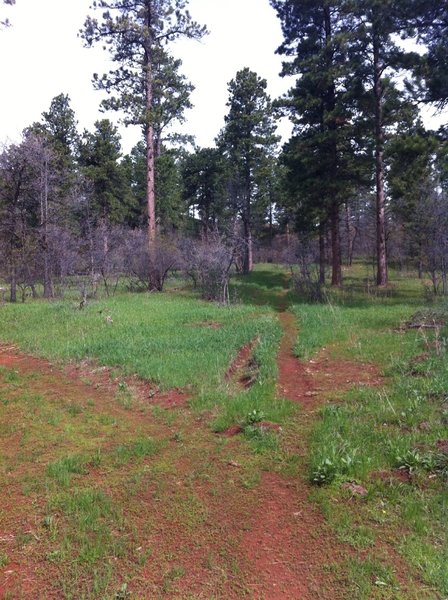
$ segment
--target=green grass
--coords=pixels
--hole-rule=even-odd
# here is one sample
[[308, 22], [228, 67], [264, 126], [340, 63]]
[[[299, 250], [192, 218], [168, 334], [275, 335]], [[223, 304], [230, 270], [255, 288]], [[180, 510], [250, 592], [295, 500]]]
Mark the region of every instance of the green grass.
[[[54, 574], [52, 591], [62, 598], [124, 598], [144, 576], [147, 594], [189, 597], [182, 586], [190, 580], [189, 552], [205, 546], [210, 558], [206, 584], [222, 598], [229, 582], [235, 581], [234, 596], [244, 589], [243, 568], [234, 557], [242, 529], [258, 506], [257, 488], [266, 470], [296, 478], [304, 473], [314, 482], [313, 498], [320, 506], [338, 542], [351, 546], [363, 559], [351, 558], [332, 568], [347, 599], [418, 599], [448, 595], [446, 462], [436, 449], [437, 440], [448, 438], [448, 374], [445, 330], [435, 335], [400, 328], [424, 304], [421, 282], [392, 271], [392, 287], [379, 291], [372, 287], [370, 267], [357, 262], [346, 274], [344, 289], [326, 291], [328, 303], [312, 306], [289, 289], [289, 273], [280, 267], [260, 264], [249, 277], [235, 276], [231, 288], [240, 303], [227, 309], [199, 301], [187, 291], [157, 295], [121, 293], [108, 300], [93, 301], [81, 312], [74, 301], [47, 303], [42, 301], [0, 306], [0, 340], [16, 343], [23, 349], [54, 360], [91, 360], [114, 368], [117, 390], [98, 395], [93, 374], [90, 397], [70, 380], [61, 384], [58, 373], [21, 372], [0, 366], [0, 486], [11, 486], [19, 501], [11, 514], [0, 511], [1, 531], [13, 530], [18, 545], [6, 548], [0, 559], [0, 567], [25, 555]], [[302, 419], [297, 405], [276, 398], [277, 352], [282, 333], [275, 313], [289, 308], [296, 315], [300, 333], [295, 352], [306, 361], [324, 348], [332, 358], [375, 363], [387, 377], [380, 388], [363, 387], [331, 394], [313, 422]], [[134, 396], [123, 377], [133, 373], [157, 383], [161, 388], [186, 387], [189, 406], [171, 411]], [[246, 390], [224, 376], [241, 347], [256, 339], [251, 368], [255, 376], [254, 385]], [[400, 554], [408, 565], [400, 576], [410, 584], [401, 590], [387, 547]], [[353, 498], [341, 485], [347, 481], [357, 481], [369, 491], [365, 498]], [[223, 507], [238, 525], [230, 542], [220, 520]], [[255, 425], [260, 419], [281, 424], [284, 433], [261, 432]], [[244, 431], [237, 439], [213, 434], [239, 423]], [[411, 482], [401, 482], [391, 476], [397, 467], [411, 471]], [[16, 524], [26, 522], [30, 514], [35, 528], [15, 531]], [[309, 455], [302, 458], [297, 449], [304, 442], [309, 436]], [[420, 362], [414, 357], [428, 353]]]
[[[388, 378], [380, 389], [362, 387], [353, 389], [332, 403], [323, 407], [312, 434], [309, 462], [310, 480], [324, 487], [316, 494], [340, 539], [351, 542], [354, 547], [379, 536], [384, 530], [410, 564], [418, 568], [425, 583], [444, 594], [448, 594], [448, 564], [447, 495], [448, 459], [437, 451], [436, 441], [448, 437], [447, 424], [443, 417], [448, 397], [448, 363], [446, 353], [447, 330], [437, 333], [399, 328], [416, 310], [415, 305], [392, 303], [379, 305], [375, 302], [370, 308], [342, 305], [296, 305], [293, 310], [300, 320], [300, 335], [297, 350], [302, 357], [310, 358], [324, 345], [337, 358], [349, 358], [379, 365]], [[345, 481], [356, 481], [365, 486], [369, 491], [356, 519], [345, 502], [341, 484]], [[392, 473], [397, 467], [411, 472], [412, 484], [400, 483], [396, 480], [372, 478], [373, 473]], [[367, 591], [359, 591], [360, 597], [370, 597]], [[435, 336], [439, 353], [432, 348]], [[421, 355], [424, 360], [415, 362], [413, 358]], [[352, 535], [362, 527], [363, 535]], [[448, 322], [448, 311], [444, 313]]]
[[[103, 365], [118, 366], [125, 371], [153, 381], [165, 388], [188, 386], [215, 386], [222, 381], [223, 375], [239, 348], [257, 336], [262, 338], [272, 336], [278, 328], [274, 314], [247, 306], [221, 307], [193, 299], [168, 295], [132, 295], [128, 294], [89, 304], [82, 312], [69, 302], [44, 303], [39, 302], [22, 305], [6, 305], [1, 308], [0, 338], [5, 341], [18, 343], [24, 349], [52, 359], [57, 358], [77, 360], [92, 359]], [[112, 316], [113, 322], [106, 321], [106, 315]]]

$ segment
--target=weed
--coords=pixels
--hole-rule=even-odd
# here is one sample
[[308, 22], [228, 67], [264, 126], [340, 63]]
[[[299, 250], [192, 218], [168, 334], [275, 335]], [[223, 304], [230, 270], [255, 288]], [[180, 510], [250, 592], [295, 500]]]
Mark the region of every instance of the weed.
[[80, 405], [76, 404], [71, 404], [67, 407], [67, 411], [70, 415], [70, 416], [74, 417], [82, 413], [83, 409]]
[[9, 558], [7, 554], [5, 553], [0, 553], [0, 568], [1, 568], [5, 567], [8, 563], [9, 562]]
[[131, 409], [133, 405], [133, 396], [132, 392], [126, 382], [123, 381], [118, 383], [116, 396], [118, 401], [121, 406], [127, 410]]
[[90, 464], [94, 467], [99, 467], [101, 464], [103, 459], [103, 455], [101, 449], [102, 448], [97, 448], [94, 453], [91, 457], [90, 460]]
[[160, 450], [160, 443], [159, 443], [151, 438], [141, 438], [131, 443], [122, 445], [117, 447], [114, 452], [117, 464], [124, 464], [134, 459], [155, 455]]
[[54, 516], [55, 515], [46, 515], [44, 518], [42, 523], [44, 527], [48, 530], [50, 534], [52, 539], [54, 539], [56, 535], [57, 531], [57, 527], [56, 520]]
[[333, 445], [325, 449], [322, 455], [314, 458], [310, 473], [310, 481], [317, 485], [322, 485], [331, 483], [337, 476], [347, 476], [353, 474], [357, 461], [358, 450], [355, 448], [350, 448], [346, 443], [339, 446]]
[[48, 552], [46, 556], [46, 559], [51, 562], [59, 562], [62, 560], [63, 556], [61, 550], [54, 550], [49, 552]]
[[153, 551], [152, 548], [147, 548], [146, 550], [140, 549], [139, 548], [139, 552], [137, 556], [137, 561], [140, 566], [144, 566], [147, 562], [149, 558], [153, 555]]
[[83, 475], [87, 473], [85, 456], [79, 455], [70, 455], [48, 465], [47, 470], [47, 474], [54, 479], [62, 486], [68, 486], [71, 480], [71, 476], [74, 474]]
[[265, 418], [265, 417], [264, 413], [260, 410], [256, 409], [253, 409], [252, 411], [247, 414], [243, 420], [243, 426], [250, 426], [254, 424], [262, 422]]
[[119, 591], [115, 594], [115, 600], [127, 600], [131, 598], [131, 594], [128, 589], [128, 587], [126, 583], [124, 583], [121, 587]]
[[268, 431], [261, 427], [257, 427], [253, 425], [249, 425], [244, 428], [245, 436], [250, 442], [255, 453], [260, 454], [276, 452], [279, 450], [279, 435], [271, 431]]
[[162, 590], [163, 593], [168, 593], [171, 591], [173, 582], [178, 579], [185, 575], [185, 569], [179, 566], [175, 566], [170, 569], [170, 571], [163, 577]]
[[333, 481], [335, 477], [337, 472], [337, 468], [335, 464], [332, 460], [326, 457], [316, 463], [311, 472], [310, 478], [311, 482], [317, 485], [329, 484]]

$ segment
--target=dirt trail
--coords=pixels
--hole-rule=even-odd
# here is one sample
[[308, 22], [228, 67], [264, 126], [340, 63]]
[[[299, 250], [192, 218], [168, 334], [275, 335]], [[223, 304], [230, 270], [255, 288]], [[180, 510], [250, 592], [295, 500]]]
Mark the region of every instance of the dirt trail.
[[320, 406], [329, 392], [343, 392], [355, 385], [380, 385], [382, 381], [378, 368], [374, 365], [344, 360], [335, 360], [331, 358], [328, 349], [323, 349], [312, 359], [306, 362], [298, 360], [293, 354], [297, 331], [294, 314], [287, 312], [283, 312], [278, 315], [284, 331], [278, 359], [279, 378], [278, 383], [278, 396], [287, 398], [300, 404], [305, 414]]
[[[251, 587], [254, 597], [266, 600], [289, 599], [300, 600], [323, 599], [334, 600], [339, 597], [337, 593], [337, 583], [333, 580], [329, 566], [348, 556], [351, 551], [337, 543], [325, 524], [324, 519], [318, 508], [309, 499], [311, 489], [302, 465], [300, 478], [287, 479], [271, 473], [265, 474], [259, 487], [259, 508], [253, 517], [251, 530], [244, 536], [243, 545], [247, 556], [251, 561], [254, 575]], [[323, 403], [327, 392], [341, 391], [357, 384], [378, 384], [380, 379], [376, 370], [372, 365], [353, 364], [347, 361], [333, 361], [323, 352], [315, 360], [304, 363], [294, 356], [293, 349], [297, 333], [294, 314], [280, 311], [279, 316], [284, 332], [278, 357], [279, 378], [276, 395], [300, 403], [303, 439], [297, 441], [301, 456], [307, 455], [307, 437], [317, 408]]]
[[[229, 544], [228, 552], [241, 567], [241, 579], [227, 580], [223, 571], [221, 588], [212, 594], [218, 598], [240, 598], [248, 588], [250, 598], [264, 600], [303, 600], [344, 598], [337, 593], [338, 585], [329, 567], [347, 557], [350, 550], [336, 543], [316, 505], [309, 500], [310, 488], [306, 480], [305, 467], [300, 466], [300, 476], [288, 478], [271, 472], [264, 473], [258, 486], [248, 490], [234, 485], [240, 468], [221, 455], [220, 442], [211, 437], [202, 425], [197, 422], [184, 451], [188, 457], [187, 463], [164, 476], [163, 483], [170, 497], [183, 501], [182, 486], [188, 484], [203, 501], [208, 514], [200, 539], [187, 535], [182, 539], [170, 512], [164, 518], [160, 513], [152, 486], [148, 487], [147, 497], [138, 496], [130, 504], [130, 513], [135, 509], [135, 523], [139, 523], [139, 546], [164, 547], [168, 556], [172, 545], [185, 544], [186, 577], [178, 584], [186, 596], [167, 593], [166, 597], [187, 598], [192, 591], [202, 594], [209, 584], [210, 570], [202, 565], [212, 551], [218, 558]], [[277, 395], [300, 403], [300, 439], [295, 440], [295, 452], [304, 457], [307, 453], [307, 437], [318, 407], [325, 401], [327, 393], [346, 389], [355, 384], [376, 384], [381, 380], [372, 366], [332, 360], [324, 351], [315, 360], [304, 363], [293, 356], [293, 347], [297, 333], [294, 316], [287, 312], [278, 312], [284, 332], [278, 357], [279, 373]], [[87, 397], [95, 399], [95, 410], [107, 412], [136, 427], [149, 427], [147, 411], [130, 411], [118, 405], [113, 394], [118, 386], [108, 369], [92, 369], [92, 365], [67, 366], [63, 372], [51, 363], [22, 354], [14, 347], [2, 346], [0, 350], [0, 366], [12, 367], [23, 373], [40, 373], [39, 378], [30, 380], [29, 385], [37, 392], [41, 386], [55, 395], [68, 398]], [[24, 557], [18, 550], [10, 551], [12, 561], [3, 571], [3, 593], [0, 569], [0, 599], [6, 589], [10, 589], [16, 577], [21, 576], [23, 598], [40, 598], [38, 591], [45, 589], [45, 575], [31, 567], [33, 559], [40, 561], [40, 550], [36, 547], [36, 556]], [[186, 409], [183, 417], [186, 427], [193, 427], [184, 396], [179, 390], [163, 393], [138, 380], [127, 380], [141, 402], [160, 405], [166, 408]], [[161, 584], [156, 578], [156, 564], [150, 561], [141, 573], [141, 588], [135, 583], [133, 588], [146, 593], [149, 589], [156, 590]], [[11, 485], [12, 498], [16, 504], [14, 520], [22, 519], [31, 508], [31, 500]], [[158, 522], [146, 533], [148, 525], [141, 514], [151, 514], [159, 511]], [[197, 474], [202, 473], [206, 456], [215, 461], [201, 480]], [[157, 434], [172, 439], [174, 428], [167, 426]], [[225, 448], [231, 457], [231, 444], [240, 445], [235, 437]], [[211, 473], [224, 470], [230, 473], [215, 479]], [[40, 465], [42, 470], [47, 458], [43, 454]], [[42, 507], [36, 520], [42, 520], [44, 513]], [[3, 517], [10, 520], [7, 511], [3, 511]], [[152, 576], [154, 587], [148, 588]], [[45, 592], [47, 598], [57, 597]], [[171, 447], [176, 447], [176, 442], [170, 441]]]

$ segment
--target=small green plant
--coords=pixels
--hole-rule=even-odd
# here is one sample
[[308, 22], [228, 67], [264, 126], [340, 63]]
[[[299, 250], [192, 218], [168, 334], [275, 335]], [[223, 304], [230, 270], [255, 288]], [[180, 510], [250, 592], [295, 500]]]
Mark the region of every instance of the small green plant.
[[133, 403], [133, 397], [132, 392], [128, 385], [124, 380], [118, 383], [116, 396], [119, 402], [126, 410], [131, 410]]
[[115, 600], [128, 600], [131, 596], [131, 595], [128, 589], [127, 583], [124, 583], [121, 587], [119, 591], [115, 594]]
[[87, 473], [85, 456], [77, 455], [72, 455], [63, 458], [48, 465], [47, 470], [47, 474], [52, 478], [56, 480], [60, 485], [66, 486], [70, 483], [72, 474], [83, 475]]
[[262, 427], [258, 427], [255, 425], [249, 425], [244, 428], [244, 435], [251, 443], [253, 449], [256, 454], [261, 454], [278, 451], [279, 447], [279, 437], [275, 432], [268, 430]]
[[248, 426], [256, 424], [261, 422], [265, 419], [265, 415], [262, 411], [257, 409], [254, 409], [246, 415], [243, 421], [243, 426], [247, 427]]
[[56, 532], [57, 529], [56, 522], [54, 515], [46, 515], [44, 518], [42, 523], [45, 528], [54, 536]]
[[101, 448], [97, 448], [92, 456], [90, 460], [90, 464], [94, 467], [99, 467], [102, 461], [103, 457], [102, 453]]
[[51, 562], [59, 562], [62, 558], [62, 552], [59, 550], [54, 550], [49, 552], [48, 552], [46, 556], [47, 560]]
[[311, 482], [316, 485], [322, 485], [331, 483], [334, 479], [337, 472], [337, 468], [335, 464], [332, 460], [327, 457], [318, 462], [312, 470], [310, 478]]
[[115, 450], [116, 461], [120, 464], [125, 463], [133, 459], [147, 457], [156, 454], [160, 446], [158, 442], [149, 437], [139, 439], [131, 443], [119, 446]]
[[332, 446], [312, 464], [310, 476], [310, 481], [316, 485], [322, 485], [331, 483], [338, 475], [344, 476], [352, 474], [354, 469], [358, 463], [357, 456], [358, 452], [357, 448], [351, 448], [347, 445], [343, 443], [342, 447]]
[[67, 411], [70, 415], [70, 416], [74, 417], [82, 413], [82, 409], [83, 410], [81, 406], [77, 404], [71, 404], [67, 406]]
[[175, 580], [180, 578], [185, 575], [185, 568], [178, 566], [174, 566], [176, 567], [171, 568], [169, 572], [165, 575], [162, 586], [162, 590], [164, 593], [168, 593], [171, 591], [172, 585]]
[[0, 568], [1, 568], [7, 565], [9, 561], [9, 557], [8, 556], [6, 553], [0, 553]]

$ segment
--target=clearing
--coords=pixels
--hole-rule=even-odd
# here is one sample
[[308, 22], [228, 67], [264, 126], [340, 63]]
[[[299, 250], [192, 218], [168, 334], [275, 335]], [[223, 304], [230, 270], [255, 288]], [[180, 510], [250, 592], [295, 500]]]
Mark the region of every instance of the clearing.
[[[429, 334], [402, 325], [417, 308], [396, 298], [357, 300], [354, 305], [308, 305], [288, 292], [288, 277], [280, 268], [262, 267], [247, 282], [237, 283], [241, 299], [248, 304], [225, 310], [187, 297], [124, 296], [95, 303], [86, 311], [77, 311], [68, 303], [3, 306], [0, 328], [0, 478], [2, 494], [0, 513], [0, 598], [205, 599], [218, 598], [297, 599], [444, 598], [448, 591], [446, 564], [443, 441], [446, 437], [446, 362]], [[426, 343], [425, 358], [415, 362]], [[254, 306], [261, 297], [265, 306]]]

